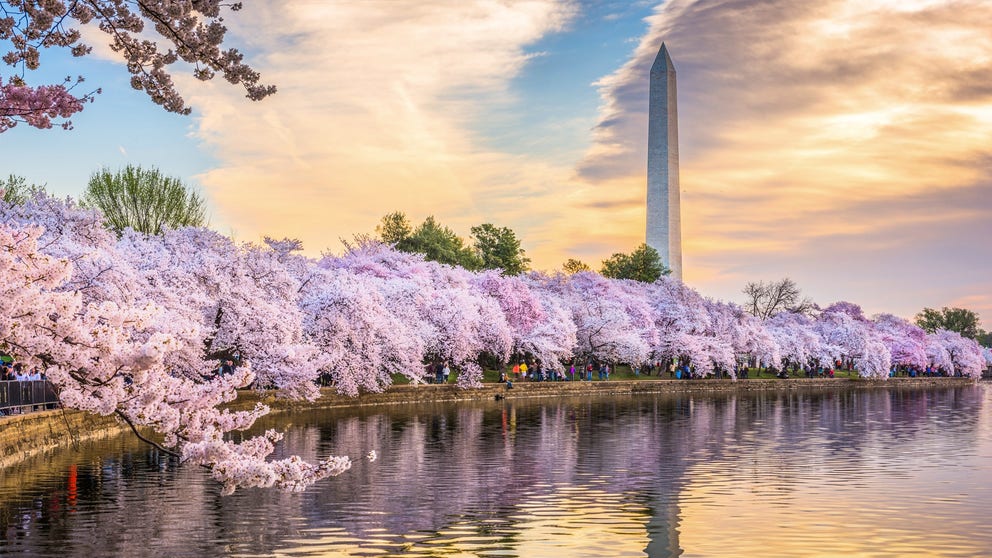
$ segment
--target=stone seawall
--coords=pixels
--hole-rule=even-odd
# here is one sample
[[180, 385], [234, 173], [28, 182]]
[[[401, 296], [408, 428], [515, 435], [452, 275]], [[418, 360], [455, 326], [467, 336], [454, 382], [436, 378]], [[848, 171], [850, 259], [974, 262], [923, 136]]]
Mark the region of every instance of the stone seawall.
[[[923, 389], [972, 385], [974, 380], [959, 378], [898, 378], [889, 380], [835, 379], [758, 379], [742, 381], [718, 380], [642, 380], [636, 381], [515, 383], [513, 389], [508, 389], [502, 384], [489, 384], [477, 389], [463, 390], [454, 385], [397, 385], [382, 393], [365, 394], [354, 398], [339, 395], [330, 389], [323, 389], [317, 402], [294, 401], [278, 398], [268, 393], [243, 391], [229, 407], [233, 409], [252, 408], [258, 401], [269, 405], [274, 413], [303, 411], [315, 409], [372, 406], [406, 403], [428, 403], [450, 401], [598, 396], [607, 395], [745, 393], [761, 391], [824, 391], [844, 389]], [[112, 417], [102, 417], [83, 412], [54, 410], [0, 418], [0, 468], [29, 457], [60, 448], [71, 448], [75, 443], [115, 435], [128, 429]]]
[[104, 417], [80, 411], [49, 410], [19, 415], [0, 417], [0, 470], [9, 465], [24, 459], [56, 449], [72, 447], [81, 442], [115, 435], [126, 429], [113, 417]]
[[567, 397], [609, 395], [707, 393], [746, 393], [760, 391], [825, 391], [841, 389], [924, 389], [936, 387], [954, 387], [974, 384], [975, 380], [964, 378], [898, 378], [886, 380], [846, 379], [757, 379], [737, 381], [725, 380], [653, 380], [573, 382], [515, 382], [512, 389], [506, 389], [505, 384], [487, 384], [481, 388], [465, 390], [452, 384], [440, 385], [396, 385], [381, 393], [363, 394], [354, 398], [340, 395], [327, 388], [321, 390], [321, 397], [315, 402], [291, 401], [275, 397], [268, 393], [242, 392], [231, 407], [235, 409], [247, 409], [260, 402], [270, 406], [273, 412], [425, 402], [507, 399], [546, 397]]

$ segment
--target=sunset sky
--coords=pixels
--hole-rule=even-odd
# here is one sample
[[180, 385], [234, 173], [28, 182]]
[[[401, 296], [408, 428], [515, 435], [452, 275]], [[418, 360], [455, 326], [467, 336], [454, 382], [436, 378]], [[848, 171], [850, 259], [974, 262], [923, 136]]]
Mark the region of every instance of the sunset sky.
[[744, 282], [791, 277], [821, 306], [844, 298], [862, 305], [869, 314], [886, 311], [910, 318], [923, 307], [960, 306], [977, 310], [992, 328], [992, 4], [986, 0], [711, 0], [628, 1], [274, 0], [245, 3], [245, 9], [228, 17], [229, 39], [279, 92], [256, 104], [221, 79], [203, 84], [184, 74], [176, 78], [195, 112], [189, 117], [168, 114], [128, 87], [128, 76], [98, 31], [86, 32], [95, 53], [82, 61], [44, 52], [45, 75], [83, 74], [105, 92], [74, 119], [75, 131], [38, 131], [23, 125], [1, 135], [3, 174], [19, 174], [60, 194], [80, 195], [92, 171], [132, 164], [157, 167], [201, 188], [210, 202], [211, 226], [246, 242], [264, 235], [301, 238], [310, 254], [341, 251], [340, 238], [373, 231], [382, 214], [402, 210], [416, 223], [431, 214], [466, 238], [472, 225], [489, 222], [515, 230], [537, 269], [553, 270], [571, 256], [597, 267], [610, 253], [631, 250], [644, 240], [648, 69], [663, 40], [678, 70], [684, 269], [685, 281], [707, 296], [741, 302]]

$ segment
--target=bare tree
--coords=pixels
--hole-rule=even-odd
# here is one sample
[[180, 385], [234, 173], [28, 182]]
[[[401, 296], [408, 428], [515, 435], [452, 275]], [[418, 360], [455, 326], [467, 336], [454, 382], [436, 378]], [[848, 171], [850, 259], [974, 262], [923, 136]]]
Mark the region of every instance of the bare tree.
[[801, 291], [795, 282], [789, 278], [784, 278], [778, 281], [747, 282], [743, 291], [747, 298], [743, 306], [751, 314], [761, 319], [765, 319], [784, 311], [807, 314], [816, 309], [816, 305], [808, 298], [802, 297]]

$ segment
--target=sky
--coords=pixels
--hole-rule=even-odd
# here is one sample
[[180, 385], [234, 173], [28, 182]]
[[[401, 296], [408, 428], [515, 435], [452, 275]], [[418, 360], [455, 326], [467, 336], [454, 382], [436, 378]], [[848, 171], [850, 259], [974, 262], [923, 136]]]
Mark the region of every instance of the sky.
[[536, 269], [553, 270], [572, 257], [594, 266], [615, 252], [628, 252], [644, 241], [648, 71], [662, 42], [666, 43], [678, 71], [684, 280], [706, 296], [742, 303], [745, 282], [790, 277], [819, 305], [845, 299], [862, 305], [868, 315], [885, 311], [909, 318], [925, 307], [959, 306], [979, 311], [986, 328], [992, 327], [992, 4], [985, 0], [670, 0], [662, 2], [591, 0], [274, 0], [246, 3], [242, 11], [228, 15], [229, 40], [279, 93], [258, 103], [221, 79], [200, 83], [177, 67], [176, 82], [194, 110], [190, 117], [166, 113], [128, 86], [128, 76], [98, 30], [85, 31], [94, 53], [82, 61], [46, 51], [34, 83], [79, 74], [104, 92], [74, 119], [75, 130], [35, 130], [23, 125], [0, 135], [0, 175], [18, 174], [59, 194], [79, 196], [91, 174], [102, 167], [154, 166], [201, 189], [209, 201], [211, 226], [244, 242], [265, 236], [301, 238], [310, 255], [342, 251], [341, 239], [373, 231], [383, 214], [403, 210], [415, 224], [431, 214], [467, 239], [471, 225], [489, 222], [515, 230]]

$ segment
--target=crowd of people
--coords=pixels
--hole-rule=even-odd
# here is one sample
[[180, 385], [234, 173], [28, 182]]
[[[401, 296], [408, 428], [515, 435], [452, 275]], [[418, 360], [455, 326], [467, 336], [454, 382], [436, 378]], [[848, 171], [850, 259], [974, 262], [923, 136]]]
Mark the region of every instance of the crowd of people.
[[427, 383], [442, 384], [448, 383], [451, 375], [451, 367], [447, 361], [442, 362], [434, 361], [426, 366], [425, 379]]
[[42, 381], [46, 379], [44, 372], [35, 367], [29, 370], [20, 363], [5, 360], [0, 362], [0, 381]]
[[[499, 382], [527, 380], [536, 382], [553, 381], [593, 381], [594, 375], [600, 381], [610, 380], [610, 374], [615, 370], [609, 363], [590, 360], [584, 364], [572, 362], [567, 368], [555, 369], [544, 368], [539, 360], [535, 361], [522, 360], [518, 363], [515, 363], [509, 371], [500, 371]], [[650, 376], [654, 373], [660, 378], [667, 369], [670, 378], [682, 378], [684, 369], [684, 375], [687, 379], [689, 375], [689, 368], [688, 364], [681, 365], [674, 362], [666, 366], [662, 361], [631, 366], [631, 371], [635, 377], [643, 375]]]
[[[613, 370], [609, 364], [588, 360], [584, 365], [572, 363], [564, 370], [547, 370], [537, 361], [521, 360], [506, 371], [500, 370], [499, 383], [524, 380], [533, 382], [556, 381], [593, 381], [594, 377], [600, 381], [609, 380]], [[786, 363], [780, 368], [758, 368], [756, 363], [743, 360], [738, 362], [734, 370], [735, 378], [747, 380], [754, 369], [780, 379], [797, 378], [836, 378], [836, 370], [851, 372], [854, 368], [854, 361], [835, 361], [831, 366], [791, 363]], [[635, 378], [642, 376], [675, 379], [699, 379], [695, 369], [687, 359], [674, 359], [670, 362], [653, 362], [630, 366], [630, 371]], [[889, 377], [938, 377], [961, 376], [960, 373], [951, 374], [941, 367], [928, 366], [923, 369], [919, 369], [913, 366], [900, 366], [892, 365]], [[717, 379], [729, 377], [720, 367], [716, 367], [710, 377]]]
[[55, 407], [57, 399], [50, 385], [33, 383], [46, 381], [45, 373], [37, 367], [28, 368], [21, 363], [14, 361], [8, 357], [0, 359], [0, 416], [19, 414], [36, 410], [50, 409]]

